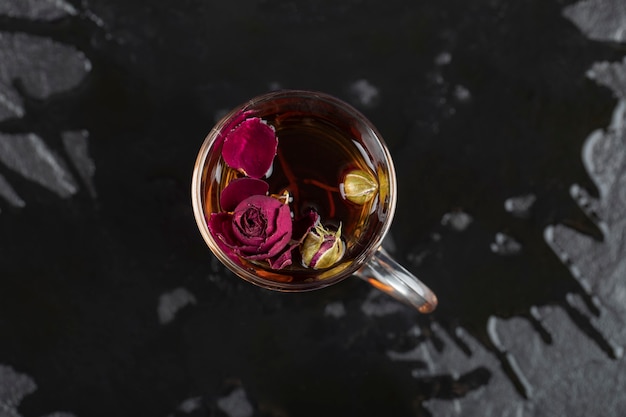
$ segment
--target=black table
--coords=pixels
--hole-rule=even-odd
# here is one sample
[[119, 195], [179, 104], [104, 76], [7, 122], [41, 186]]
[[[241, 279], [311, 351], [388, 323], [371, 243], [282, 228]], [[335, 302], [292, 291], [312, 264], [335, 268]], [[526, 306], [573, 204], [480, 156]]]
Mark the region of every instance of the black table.
[[[622, 416], [626, 409], [626, 242], [626, 7], [621, 0], [379, 2], [371, 0], [321, 1], [258, 0], [252, 1], [2, 0], [0, 12], [0, 416], [47, 417], [136, 416], [546, 416]], [[213, 257], [198, 233], [190, 206], [190, 177], [196, 153], [209, 129], [225, 111], [258, 94], [282, 88], [318, 89], [348, 101], [369, 117], [382, 133], [394, 157], [399, 179], [399, 207], [386, 247], [439, 295], [440, 305], [433, 315], [421, 315], [355, 278], [323, 290], [298, 295], [265, 291], [234, 277]]]

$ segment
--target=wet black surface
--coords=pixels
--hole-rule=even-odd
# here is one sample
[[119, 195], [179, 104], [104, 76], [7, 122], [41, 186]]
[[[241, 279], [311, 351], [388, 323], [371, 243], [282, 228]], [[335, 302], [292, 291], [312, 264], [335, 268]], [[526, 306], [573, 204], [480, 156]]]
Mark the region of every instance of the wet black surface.
[[[466, 415], [620, 415], [625, 407], [622, 349], [626, 314], [617, 297], [624, 292], [620, 213], [626, 213], [619, 177], [626, 171], [614, 162], [612, 175], [602, 177], [613, 193], [603, 194], [582, 153], [593, 131], [621, 132], [614, 115], [621, 96], [586, 74], [598, 61], [620, 62], [626, 50], [620, 39], [592, 40], [580, 29], [594, 26], [592, 18], [566, 19], [563, 11], [577, 3], [561, 1], [451, 1], [414, 5], [403, 2], [346, 1], [136, 2], [95, 0], [56, 4], [34, 0], [0, 7], [0, 68], [9, 68], [0, 80], [2, 98], [0, 174], [22, 203], [1, 185], [0, 221], [0, 415], [41, 416], [149, 416]], [[253, 96], [277, 88], [317, 89], [343, 98], [362, 110], [382, 132], [395, 158], [400, 187], [398, 209], [389, 242], [395, 256], [439, 294], [440, 306], [433, 315], [423, 316], [379, 294], [356, 278], [314, 293], [281, 295], [257, 288], [235, 278], [214, 259], [200, 237], [191, 212], [189, 190], [193, 162], [204, 137], [221, 113]], [[617, 254], [611, 258], [574, 256], [580, 246]], [[619, 2], [600, 2], [624, 25]], [[619, 146], [605, 151], [605, 160], [615, 161], [625, 150]], [[585, 191], [589, 204], [581, 204], [572, 191], [573, 184]], [[27, 175], [44, 165], [44, 179]], [[66, 139], [66, 132], [82, 132], [75, 142]], [[68, 70], [70, 57], [86, 64]], [[560, 225], [578, 237], [566, 239]], [[584, 386], [578, 400], [566, 400]], [[46, 54], [54, 45], [64, 46], [58, 52]], [[602, 379], [615, 381], [607, 391]], [[583, 371], [572, 374], [572, 362]]]

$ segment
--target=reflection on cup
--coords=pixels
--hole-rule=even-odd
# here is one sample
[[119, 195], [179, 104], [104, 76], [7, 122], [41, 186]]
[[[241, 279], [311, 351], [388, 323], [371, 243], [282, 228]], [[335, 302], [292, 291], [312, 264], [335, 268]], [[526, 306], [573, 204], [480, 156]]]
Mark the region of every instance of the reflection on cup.
[[206, 138], [199, 152], [192, 177], [192, 200], [195, 218], [204, 240], [218, 259], [241, 278], [265, 288], [290, 292], [318, 289], [338, 282], [352, 275], [357, 275], [398, 299], [424, 312], [431, 312], [437, 304], [436, 296], [428, 288], [381, 249], [381, 243], [391, 224], [396, 204], [396, 177], [391, 157], [378, 132], [362, 114], [341, 100], [319, 92], [287, 90], [261, 95], [234, 109], [219, 121]]

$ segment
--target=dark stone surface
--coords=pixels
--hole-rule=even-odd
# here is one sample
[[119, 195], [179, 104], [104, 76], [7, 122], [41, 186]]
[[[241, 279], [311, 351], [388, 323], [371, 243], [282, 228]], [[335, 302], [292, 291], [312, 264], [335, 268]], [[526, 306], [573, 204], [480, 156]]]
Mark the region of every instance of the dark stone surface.
[[[626, 8], [621, 0], [440, 1], [435, 3], [367, 0], [325, 1], [250, 0], [246, 1], [3, 0], [0, 4], [0, 417], [154, 416], [506, 416], [622, 416], [626, 409], [626, 364], [622, 355], [626, 339], [626, 72]], [[438, 293], [441, 305], [433, 315], [422, 316], [355, 279], [309, 294], [279, 294], [253, 287], [228, 273], [205, 247], [193, 220], [189, 194], [192, 166], [203, 138], [222, 113], [253, 96], [277, 88], [314, 88], [343, 98], [364, 112], [383, 134], [395, 158], [400, 183], [398, 210], [388, 243], [396, 257]]]

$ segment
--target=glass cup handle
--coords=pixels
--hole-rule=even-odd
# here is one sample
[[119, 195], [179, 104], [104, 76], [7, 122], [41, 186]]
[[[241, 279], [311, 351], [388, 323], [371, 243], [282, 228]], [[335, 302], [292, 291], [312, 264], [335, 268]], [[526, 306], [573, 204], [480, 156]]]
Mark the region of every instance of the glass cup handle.
[[436, 295], [424, 284], [421, 281], [393, 259], [389, 255], [381, 246], [369, 260], [354, 274], [376, 288], [390, 295], [398, 300], [416, 308], [420, 313], [430, 313], [436, 308], [438, 301]]

